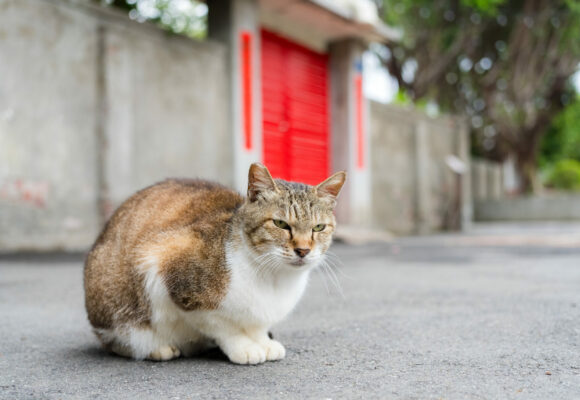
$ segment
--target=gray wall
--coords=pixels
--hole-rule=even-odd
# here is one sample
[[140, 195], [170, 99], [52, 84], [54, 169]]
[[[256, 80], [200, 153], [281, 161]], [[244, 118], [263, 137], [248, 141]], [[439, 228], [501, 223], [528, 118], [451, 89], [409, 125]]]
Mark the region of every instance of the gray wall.
[[[397, 234], [427, 233], [442, 229], [457, 229], [463, 227], [470, 218], [471, 207], [467, 128], [461, 120], [449, 117], [429, 118], [422, 112], [401, 107], [371, 102], [370, 106], [372, 181], [372, 206], [373, 224], [375, 228], [388, 230]], [[456, 173], [449, 167], [447, 159], [451, 154], [464, 161], [466, 170], [462, 175]]]
[[371, 102], [370, 112], [371, 124], [371, 165], [373, 194], [372, 198], [373, 220], [376, 228], [386, 229], [396, 233], [413, 233], [416, 229], [416, 207], [417, 189], [416, 178], [417, 168], [414, 155], [415, 151], [415, 138], [414, 121], [407, 114], [399, 113], [397, 109], [377, 103]]
[[580, 194], [574, 193], [554, 193], [544, 195], [515, 197], [511, 198], [506, 197], [498, 199], [479, 200], [475, 202], [475, 219], [478, 221], [545, 221], [560, 220], [565, 221], [580, 220]]
[[472, 173], [474, 208], [474, 220], [483, 222], [492, 221], [525, 221], [580, 220], [580, 194], [569, 192], [556, 192], [548, 191], [534, 195], [525, 195], [515, 196], [508, 191], [505, 186], [506, 176], [510, 171], [509, 163], [503, 164], [481, 159], [473, 159], [472, 164]]
[[505, 194], [503, 182], [503, 164], [482, 159], [473, 159], [471, 164], [473, 192], [474, 201], [476, 206], [480, 201], [491, 200], [497, 200], [503, 197]]
[[222, 47], [212, 42], [198, 43], [182, 38], [169, 36], [156, 30], [138, 30], [131, 26], [115, 24], [108, 27], [104, 38], [106, 66], [105, 70], [106, 84], [105, 92], [107, 113], [105, 131], [107, 147], [105, 159], [107, 181], [110, 198], [116, 205], [137, 189], [170, 176], [202, 177], [217, 180], [228, 185], [232, 185], [232, 151], [227, 114], [227, 90], [225, 52]]
[[224, 115], [224, 106], [228, 98], [225, 51], [224, 47], [214, 42], [201, 43], [168, 35], [154, 27], [132, 22], [121, 14], [73, 1], [25, 0], [0, 0], [0, 139], [0, 251], [61, 249], [72, 250], [84, 249], [91, 244], [110, 211], [135, 190], [170, 176], [201, 176], [232, 184], [232, 149], [230, 143], [228, 120]]

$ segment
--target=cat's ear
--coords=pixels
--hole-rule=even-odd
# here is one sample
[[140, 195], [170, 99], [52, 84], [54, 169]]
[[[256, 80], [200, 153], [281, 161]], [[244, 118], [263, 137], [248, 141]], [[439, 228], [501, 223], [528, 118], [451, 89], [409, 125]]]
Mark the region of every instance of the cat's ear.
[[326, 197], [332, 200], [336, 199], [345, 181], [346, 177], [346, 171], [341, 171], [334, 174], [318, 185], [316, 187], [316, 192], [319, 197]]
[[274, 181], [271, 175], [266, 167], [260, 163], [253, 163], [250, 167], [249, 171], [248, 184], [248, 191], [247, 195], [250, 201], [255, 201], [258, 195], [262, 192], [269, 191], [273, 191], [277, 192], [278, 190]]

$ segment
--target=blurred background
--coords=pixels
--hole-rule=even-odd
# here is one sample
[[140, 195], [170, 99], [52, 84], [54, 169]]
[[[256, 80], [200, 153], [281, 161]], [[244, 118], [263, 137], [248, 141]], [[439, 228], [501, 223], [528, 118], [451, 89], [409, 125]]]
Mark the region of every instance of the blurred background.
[[206, 0], [0, 0], [0, 251], [86, 251], [116, 206], [138, 189], [172, 176], [198, 177], [216, 180], [244, 192], [250, 163], [264, 162], [275, 177], [315, 184], [337, 170], [347, 170], [350, 176], [341, 196], [337, 216], [342, 225], [360, 231], [386, 232], [397, 235], [425, 234], [445, 230], [468, 230], [474, 221], [580, 220], [580, 2], [576, 0]]

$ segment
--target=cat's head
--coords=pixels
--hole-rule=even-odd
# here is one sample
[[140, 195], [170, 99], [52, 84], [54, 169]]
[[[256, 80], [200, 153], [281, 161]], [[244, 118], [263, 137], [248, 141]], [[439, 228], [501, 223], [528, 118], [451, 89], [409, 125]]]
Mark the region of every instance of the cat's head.
[[256, 257], [256, 262], [260, 265], [297, 269], [304, 269], [316, 266], [321, 260], [331, 243], [336, 222], [333, 212], [337, 197], [345, 181], [346, 173], [342, 171], [335, 174], [316, 186], [293, 182], [289, 182], [272, 178], [267, 168], [261, 164], [255, 163], [250, 168], [247, 200], [244, 206], [242, 215], [246, 242]]

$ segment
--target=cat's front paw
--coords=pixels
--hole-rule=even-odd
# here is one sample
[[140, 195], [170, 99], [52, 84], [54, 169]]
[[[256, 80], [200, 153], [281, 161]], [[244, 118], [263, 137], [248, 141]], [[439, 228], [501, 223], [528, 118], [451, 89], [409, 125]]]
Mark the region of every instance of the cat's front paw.
[[266, 356], [266, 360], [271, 361], [280, 360], [284, 358], [286, 352], [284, 346], [279, 342], [275, 340], [269, 340], [265, 345]]
[[154, 351], [149, 354], [148, 359], [156, 361], [165, 361], [173, 359], [179, 357], [181, 354], [179, 349], [174, 346], [162, 346], [158, 349]]
[[231, 362], [238, 364], [257, 364], [262, 363], [266, 361], [266, 353], [262, 347], [255, 343], [246, 343], [245, 345], [237, 347], [231, 351], [227, 354]]

